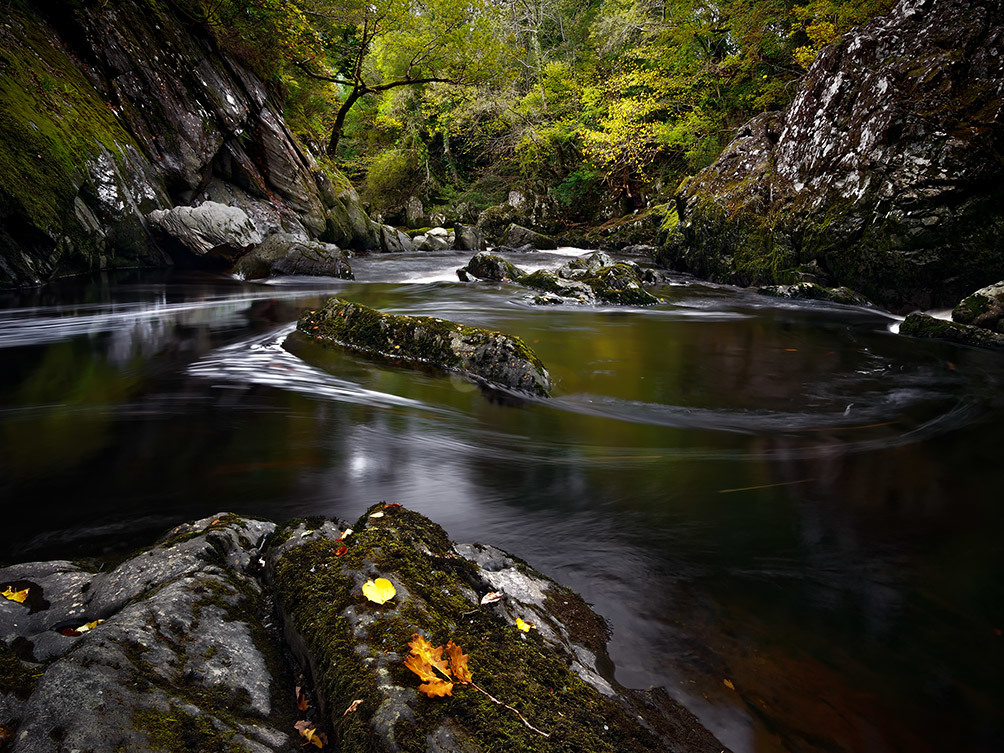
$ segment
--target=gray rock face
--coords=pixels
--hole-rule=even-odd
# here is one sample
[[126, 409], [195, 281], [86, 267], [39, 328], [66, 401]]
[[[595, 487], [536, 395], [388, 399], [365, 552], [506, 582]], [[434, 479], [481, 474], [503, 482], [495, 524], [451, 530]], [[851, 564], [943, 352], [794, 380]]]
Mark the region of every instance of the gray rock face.
[[467, 276], [483, 280], [489, 280], [498, 282], [507, 281], [516, 281], [522, 278], [525, 273], [500, 256], [486, 251], [482, 251], [474, 255], [465, 267], [457, 271], [462, 281]]
[[487, 243], [482, 233], [474, 226], [459, 223], [454, 226], [455, 240], [454, 246], [459, 250], [481, 251], [487, 249]]
[[[295, 711], [289, 690], [275, 684], [289, 672], [272, 658], [279, 655], [277, 642], [261, 626], [267, 608], [259, 583], [247, 574], [258, 559], [258, 543], [275, 525], [223, 515], [176, 528], [163, 545], [147, 550], [106, 573], [88, 573], [66, 562], [20, 564], [0, 571], [0, 580], [29, 582], [30, 607], [6, 601], [0, 605], [0, 635], [7, 644], [19, 638], [21, 658], [50, 661], [28, 698], [2, 704], [19, 725], [11, 753], [36, 753], [78, 750], [223, 750], [231, 748], [263, 753], [287, 749]], [[84, 631], [67, 635], [59, 631], [69, 627]], [[87, 631], [83, 626], [96, 620], [104, 620]]]
[[298, 331], [320, 342], [338, 344], [366, 354], [405, 360], [463, 374], [487, 386], [543, 397], [548, 396], [550, 387], [549, 375], [539, 359], [519, 338], [492, 331], [429, 317], [396, 316], [338, 298], [331, 298], [321, 310], [305, 311], [298, 322]]
[[834, 288], [826, 288], [812, 282], [801, 282], [790, 285], [782, 285], [762, 287], [757, 290], [758, 294], [774, 297], [793, 299], [816, 300], [828, 301], [848, 305], [866, 306], [871, 305], [867, 299], [846, 287]]
[[448, 240], [442, 237], [429, 233], [421, 236], [421, 241], [416, 245], [416, 250], [421, 251], [436, 251], [448, 249], [450, 246]]
[[[62, 7], [36, 1], [12, 10], [0, 44], [17, 46], [23, 60], [50, 61], [22, 74], [52, 77], [60, 89], [73, 94], [34, 108], [51, 120], [61, 142], [84, 143], [70, 165], [28, 120], [11, 120], [0, 137], [13, 144], [13, 154], [23, 156], [27, 180], [0, 179], [0, 286], [36, 284], [57, 276], [103, 268], [167, 265], [171, 260], [150, 232], [146, 218], [152, 211], [217, 202], [240, 210], [250, 219], [258, 243], [268, 233], [287, 232], [307, 240], [333, 231], [327, 240], [346, 248], [380, 248], [380, 238], [352, 193], [337, 190], [290, 133], [260, 79], [220, 51], [172, 4], [124, 0], [114, 3], [77, 3]], [[330, 217], [336, 201], [348, 217], [348, 234], [334, 232], [342, 227]], [[199, 254], [218, 239], [211, 235], [185, 238]], [[50, 165], [44, 176], [30, 180], [39, 159]], [[248, 236], [225, 240], [247, 247]], [[82, 106], [91, 115], [79, 117]], [[0, 110], [7, 104], [0, 93]]]
[[347, 253], [332, 244], [302, 240], [292, 235], [279, 233], [268, 236], [261, 244], [240, 258], [234, 268], [234, 273], [246, 280], [260, 279], [278, 275], [294, 275], [327, 276], [345, 279], [354, 279]]
[[501, 244], [506, 246], [517, 247], [529, 245], [538, 250], [551, 250], [557, 248], [557, 243], [551, 238], [516, 224], [510, 224], [501, 239]]
[[846, 285], [893, 309], [950, 305], [975, 288], [1004, 277], [1004, 175], [998, 148], [1004, 131], [1004, 27], [999, 22], [1000, 3], [989, 0], [900, 0], [891, 13], [848, 33], [840, 43], [824, 50], [809, 70], [786, 112], [760, 115], [744, 127], [716, 163], [682, 185], [662, 230], [662, 261], [668, 266], [718, 280], [747, 285], [792, 282], [801, 266], [816, 261], [827, 276], [821, 283]]
[[408, 228], [418, 228], [423, 226], [425, 218], [425, 212], [421, 201], [418, 197], [412, 196], [407, 200], [405, 207], [405, 220]]
[[210, 254], [227, 258], [235, 258], [251, 247], [261, 243], [265, 238], [242, 209], [221, 204], [210, 200], [198, 206], [184, 206], [166, 210], [156, 210], [146, 216], [152, 227], [171, 238], [195, 256]]

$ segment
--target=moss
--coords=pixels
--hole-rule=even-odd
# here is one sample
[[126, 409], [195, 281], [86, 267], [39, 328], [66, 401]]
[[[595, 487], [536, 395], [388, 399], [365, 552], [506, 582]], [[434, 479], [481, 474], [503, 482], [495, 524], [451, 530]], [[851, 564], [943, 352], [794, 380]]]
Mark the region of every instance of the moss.
[[[481, 750], [640, 752], [661, 749], [662, 745], [627, 712], [583, 682], [535, 631], [524, 636], [492, 610], [479, 608], [463, 595], [472, 584], [480, 584], [477, 567], [455, 554], [443, 530], [420, 515], [401, 508], [388, 508], [372, 507], [355, 526], [356, 533], [347, 540], [348, 552], [338, 558], [330, 541], [312, 541], [287, 551], [276, 564], [275, 590], [291, 617], [292, 627], [305, 638], [319, 675], [313, 679], [326, 700], [334, 745], [343, 750], [364, 751], [383, 749], [372, 719], [382, 697], [369, 664], [373, 660], [388, 670], [391, 683], [406, 688], [416, 688], [420, 681], [402, 665], [409, 638], [420, 631], [438, 646], [452, 639], [470, 656], [469, 665], [477, 685], [518, 709], [532, 724], [552, 734], [548, 740], [530, 731], [511, 713], [472, 688], [455, 686], [452, 697], [432, 699], [409, 694], [414, 721], [397, 720], [392, 732], [402, 751], [426, 751], [427, 737], [444, 723], [477, 741]], [[360, 573], [375, 571], [408, 589], [391, 604], [379, 606], [364, 603], [354, 587]], [[372, 623], [357, 622], [355, 635], [348, 611], [374, 616]], [[602, 642], [603, 626], [595, 617], [590, 628], [595, 646]], [[355, 699], [365, 699], [356, 713], [345, 716], [341, 712]], [[556, 590], [556, 599], [573, 602], [571, 592]], [[378, 508], [385, 515], [377, 520], [367, 517]]]
[[0, 640], [0, 695], [7, 695], [12, 694], [20, 700], [25, 700], [30, 695], [42, 673], [29, 667], [5, 644]]
[[135, 726], [146, 733], [151, 746], [156, 749], [178, 753], [243, 753], [250, 749], [238, 743], [236, 733], [233, 729], [217, 729], [212, 720], [207, 716], [190, 714], [172, 701], [167, 711], [148, 709], [139, 710], [132, 716]]
[[8, 208], [17, 210], [38, 227], [55, 231], [62, 227], [66, 216], [72, 216], [71, 205], [85, 173], [85, 166], [103, 147], [114, 154], [120, 146], [134, 143], [70, 58], [50, 39], [41, 23], [31, 15], [15, 6], [9, 9], [6, 25], [0, 28], [0, 111], [0, 195]]
[[954, 321], [965, 324], [971, 324], [980, 316], [990, 310], [992, 301], [986, 296], [974, 294], [966, 297], [953, 309], [952, 316]]
[[924, 314], [915, 313], [908, 316], [900, 327], [900, 334], [921, 338], [938, 339], [964, 345], [1000, 351], [1004, 351], [1004, 335], [997, 334], [979, 327], [935, 318]]

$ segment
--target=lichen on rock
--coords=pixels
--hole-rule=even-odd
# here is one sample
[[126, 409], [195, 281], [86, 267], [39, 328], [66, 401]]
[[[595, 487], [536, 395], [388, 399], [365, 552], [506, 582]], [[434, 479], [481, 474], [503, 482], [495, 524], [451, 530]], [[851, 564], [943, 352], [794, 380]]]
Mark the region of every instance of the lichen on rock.
[[366, 354], [414, 362], [465, 375], [487, 386], [542, 397], [548, 396], [550, 388], [549, 375], [537, 356], [518, 338], [503, 333], [431, 317], [396, 316], [338, 298], [331, 298], [321, 309], [304, 312], [297, 324], [298, 331], [317, 341], [340, 345]]
[[847, 287], [829, 288], [810, 282], [801, 282], [788, 285], [778, 285], [761, 287], [757, 289], [757, 293], [767, 296], [790, 299], [827, 301], [846, 305], [867, 306], [871, 305], [867, 299]]
[[327, 276], [345, 279], [354, 279], [347, 253], [333, 244], [306, 240], [289, 234], [277, 233], [267, 237], [263, 242], [239, 259], [234, 268], [234, 273], [246, 280], [262, 279], [278, 275], [302, 275]]

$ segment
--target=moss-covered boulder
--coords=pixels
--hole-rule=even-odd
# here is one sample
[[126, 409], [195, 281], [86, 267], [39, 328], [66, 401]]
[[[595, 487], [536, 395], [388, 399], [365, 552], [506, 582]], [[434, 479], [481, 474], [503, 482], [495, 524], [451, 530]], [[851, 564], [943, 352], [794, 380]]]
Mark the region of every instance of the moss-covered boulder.
[[174, 529], [161, 543], [104, 572], [93, 572], [66, 561], [19, 564], [0, 570], [0, 588], [12, 585], [30, 591], [24, 605], [0, 598], [0, 726], [14, 733], [10, 753], [51, 753], [55, 751], [165, 751], [170, 753], [271, 752], [294, 750], [296, 711], [292, 676], [278, 631], [264, 628], [270, 608], [257, 577], [259, 545], [275, 524], [223, 514]]
[[278, 233], [269, 236], [260, 244], [236, 262], [233, 272], [244, 280], [262, 279], [282, 275], [327, 276], [345, 279], [354, 279], [347, 253], [332, 244], [306, 240], [289, 234]]
[[872, 305], [865, 297], [846, 287], [828, 288], [809, 282], [801, 282], [790, 285], [780, 285], [760, 287], [757, 291], [759, 294], [773, 297], [808, 300], [820, 300], [848, 305], [867, 306]]
[[995, 333], [981, 327], [935, 318], [922, 313], [911, 313], [900, 326], [900, 334], [921, 338], [937, 339], [964, 345], [999, 351], [1004, 351], [1004, 334]]
[[954, 321], [964, 324], [970, 324], [999, 333], [1004, 333], [1004, 280], [979, 290], [966, 297], [953, 309], [952, 316]]
[[331, 298], [321, 309], [305, 311], [298, 321], [298, 330], [318, 342], [336, 344], [367, 354], [419, 363], [462, 374], [487, 386], [538, 396], [548, 396], [550, 387], [549, 375], [537, 356], [518, 338], [496, 331], [468, 326], [437, 318], [392, 315], [338, 298]]
[[[492, 751], [647, 753], [654, 751], [720, 752], [724, 749], [691, 715], [664, 694], [624, 690], [601, 667], [608, 666], [606, 624], [574, 593], [501, 550], [481, 545], [454, 545], [441, 528], [415, 512], [382, 503], [369, 509], [345, 534], [345, 523], [315, 521], [288, 525], [272, 537], [266, 570], [291, 643], [310, 669], [322, 706], [322, 722], [335, 749], [345, 752], [478, 753]], [[430, 698], [418, 691], [423, 680], [404, 666], [410, 643], [417, 634], [438, 647], [452, 641], [465, 654], [473, 685], [454, 676], [450, 695]], [[390, 582], [396, 595], [380, 605], [364, 596], [365, 583], [382, 578]], [[517, 628], [517, 619], [533, 625], [526, 633]]]
[[525, 272], [512, 264], [498, 254], [483, 251], [474, 255], [465, 267], [458, 270], [458, 276], [461, 281], [467, 281], [472, 277], [477, 279], [501, 282], [518, 280], [524, 276]]
[[762, 114], [743, 127], [715, 163], [681, 185], [660, 229], [661, 262], [670, 268], [741, 286], [795, 283], [800, 266], [816, 262], [825, 274], [824, 285], [846, 285], [894, 311], [952, 305], [968, 292], [1004, 276], [1004, 164], [999, 153], [1004, 131], [1004, 68], [999, 64], [1004, 41], [998, 0], [940, 0], [919, 6], [914, 0], [899, 0], [891, 12], [852, 31], [817, 56], [785, 112]]

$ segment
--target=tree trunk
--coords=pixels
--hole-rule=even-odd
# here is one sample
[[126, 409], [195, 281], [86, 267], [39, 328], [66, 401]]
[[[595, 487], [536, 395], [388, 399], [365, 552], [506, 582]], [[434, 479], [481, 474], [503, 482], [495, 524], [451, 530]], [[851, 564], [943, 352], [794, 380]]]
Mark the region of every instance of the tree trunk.
[[339, 108], [328, 144], [327, 149], [328, 156], [335, 158], [345, 119], [350, 109], [361, 96], [367, 92], [367, 88], [358, 86], [353, 88], [348, 96]]

